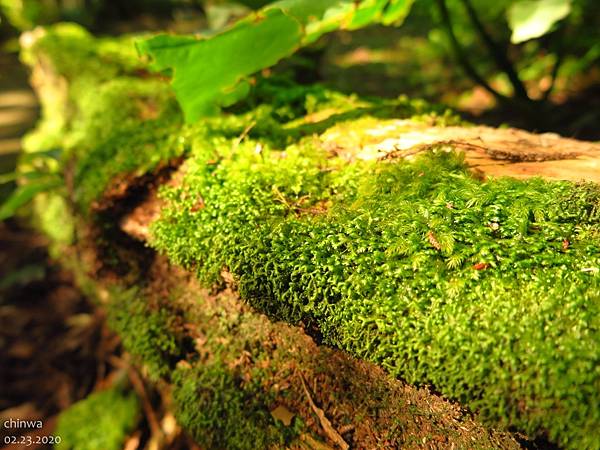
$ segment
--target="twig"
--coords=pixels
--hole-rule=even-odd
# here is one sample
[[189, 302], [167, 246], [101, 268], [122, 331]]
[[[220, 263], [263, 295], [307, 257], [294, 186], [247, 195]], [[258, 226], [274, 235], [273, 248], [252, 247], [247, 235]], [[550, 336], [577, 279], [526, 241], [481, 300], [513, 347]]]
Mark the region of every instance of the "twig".
[[307, 433], [304, 433], [300, 435], [300, 440], [306, 443], [311, 450], [335, 450], [331, 447], [323, 443], [318, 441], [311, 436]]
[[378, 161], [391, 160], [398, 158], [406, 158], [432, 149], [449, 146], [455, 148], [459, 148], [467, 151], [471, 150], [475, 151], [482, 150], [487, 153], [490, 148], [468, 142], [451, 139], [449, 140], [445, 140], [427, 143], [418, 144], [406, 149], [397, 148], [386, 153], [378, 158]]
[[300, 379], [306, 396], [312, 409], [319, 419], [321, 425], [329, 438], [344, 450], [348, 450], [349, 446], [344, 440], [340, 434], [336, 431], [329, 420], [325, 415], [324, 411], [316, 406], [309, 392], [304, 378], [301, 372], [298, 373]]
[[162, 441], [163, 433], [146, 391], [143, 381], [137, 372], [132, 366], [128, 371], [129, 377], [134, 389], [141, 398], [143, 407], [145, 413], [153, 436], [156, 436], [159, 441]]
[[132, 386], [142, 402], [142, 406], [150, 428], [152, 436], [153, 436], [160, 442], [162, 442], [164, 436], [160, 425], [150, 401], [142, 379], [137, 372], [131, 365], [119, 358], [115, 357], [111, 357], [110, 362], [118, 367], [124, 368], [127, 372], [130, 381]]
[[247, 125], [240, 135], [234, 142], [234, 147], [237, 147], [245, 138], [256, 124], [256, 123], [257, 122], [253, 121], [248, 125]]

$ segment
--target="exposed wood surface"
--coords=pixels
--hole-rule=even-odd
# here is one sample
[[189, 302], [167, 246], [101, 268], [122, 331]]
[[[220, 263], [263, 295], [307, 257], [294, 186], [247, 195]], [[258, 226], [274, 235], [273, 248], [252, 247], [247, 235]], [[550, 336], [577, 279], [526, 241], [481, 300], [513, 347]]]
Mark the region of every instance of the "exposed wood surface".
[[426, 124], [407, 120], [383, 120], [375, 126], [371, 125], [361, 129], [354, 129], [349, 133], [345, 130], [335, 127], [326, 132], [322, 137], [325, 147], [352, 158], [368, 159], [386, 159], [400, 157], [410, 157], [419, 152], [436, 145], [458, 149], [464, 152], [468, 164], [475, 170], [487, 176], [511, 176], [520, 178], [538, 176], [549, 179], [562, 180], [600, 182], [600, 143], [583, 141], [567, 138], [551, 133], [537, 134], [513, 128], [499, 129], [484, 126], [470, 127], [433, 127]]

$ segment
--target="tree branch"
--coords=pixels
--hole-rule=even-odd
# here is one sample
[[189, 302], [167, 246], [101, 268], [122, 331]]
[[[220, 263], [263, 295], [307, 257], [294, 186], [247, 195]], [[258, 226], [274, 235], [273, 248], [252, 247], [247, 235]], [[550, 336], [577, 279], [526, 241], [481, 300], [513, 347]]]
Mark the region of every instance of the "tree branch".
[[513, 87], [515, 96], [520, 99], [525, 100], [530, 100], [525, 86], [519, 77], [512, 63], [506, 54], [505, 50], [498, 45], [487, 31], [476, 12], [470, 0], [460, 0], [465, 8], [472, 23], [485, 44], [499, 69], [507, 75]]
[[445, 0], [436, 0], [441, 16], [443, 24], [451, 43], [455, 56], [465, 72], [470, 78], [494, 96], [499, 102], [507, 102], [508, 98], [490, 86], [485, 79], [481, 76], [479, 74], [468, 59], [454, 32], [448, 9]]

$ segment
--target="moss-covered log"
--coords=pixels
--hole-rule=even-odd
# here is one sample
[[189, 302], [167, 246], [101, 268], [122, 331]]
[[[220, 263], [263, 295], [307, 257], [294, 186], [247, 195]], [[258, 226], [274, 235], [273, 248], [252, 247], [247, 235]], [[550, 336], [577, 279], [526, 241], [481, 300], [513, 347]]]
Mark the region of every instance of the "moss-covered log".
[[299, 87], [277, 77], [258, 78], [251, 98], [220, 117], [186, 126], [164, 79], [148, 74], [124, 41], [96, 41], [79, 29], [62, 26], [31, 35], [24, 59], [32, 65], [44, 106], [44, 120], [28, 140], [22, 171], [58, 148], [60, 152], [45, 169], [64, 177], [64, 187], [37, 196], [35, 221], [55, 240], [55, 251], [108, 310], [110, 322], [151, 379], [170, 387], [178, 421], [207, 448], [259, 448], [289, 446], [350, 445], [356, 448], [418, 447], [507, 448], [518, 445], [510, 435], [483, 428], [446, 401], [397, 380], [431, 386], [448, 398], [459, 401], [490, 425], [545, 437], [568, 448], [600, 448], [600, 229], [599, 146], [553, 136], [469, 126], [447, 111], [420, 101], [360, 99], [315, 87]]

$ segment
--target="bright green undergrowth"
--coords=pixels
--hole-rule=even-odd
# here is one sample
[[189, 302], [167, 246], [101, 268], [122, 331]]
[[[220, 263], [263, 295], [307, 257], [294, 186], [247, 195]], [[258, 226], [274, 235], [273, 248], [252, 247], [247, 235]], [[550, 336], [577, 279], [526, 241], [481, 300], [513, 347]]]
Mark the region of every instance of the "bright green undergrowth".
[[122, 449], [127, 436], [134, 428], [140, 416], [140, 404], [134, 393], [122, 391], [118, 386], [109, 389], [93, 393], [84, 399], [71, 406], [60, 415], [54, 435], [60, 436], [61, 442], [56, 447], [57, 449], [88, 450], [115, 450]]
[[36, 30], [32, 35], [32, 43], [27, 45], [22, 49], [21, 56], [22, 61], [31, 67], [37, 67], [37, 73], [33, 75], [37, 83], [44, 83], [38, 92], [42, 105], [42, 119], [35, 130], [25, 138], [26, 151], [33, 152], [53, 149], [62, 147], [62, 143], [70, 129], [70, 122], [78, 114], [77, 103], [80, 96], [96, 92], [99, 84], [142, 69], [143, 65], [136, 55], [132, 37], [97, 39], [79, 25], [64, 23]]
[[25, 138], [25, 148], [30, 155], [20, 163], [20, 172], [62, 180], [66, 172], [73, 181], [73, 192], [66, 193], [84, 213], [88, 210], [92, 202], [99, 199], [114, 179], [121, 176], [139, 176], [179, 155], [183, 150], [177, 139], [177, 133], [182, 121], [181, 114], [169, 87], [163, 80], [138, 75], [144, 71], [144, 63], [138, 57], [131, 37], [97, 39], [75, 24], [59, 24], [40, 31], [33, 44], [22, 51], [22, 59], [38, 73], [39, 92], [42, 105], [42, 118], [35, 130]]
[[496, 424], [515, 426], [532, 434], [547, 432], [551, 439], [571, 448], [596, 448], [600, 439], [600, 313], [600, 190], [596, 184], [505, 179], [481, 182], [470, 175], [458, 154], [439, 150], [408, 161], [349, 164], [320, 150], [310, 137], [279, 151], [266, 146], [257, 151], [256, 141], [235, 142], [224, 140], [218, 145], [192, 146], [192, 157], [186, 161], [187, 174], [181, 187], [163, 191], [170, 204], [153, 228], [155, 246], [177, 263], [195, 270], [206, 284], [218, 284], [223, 267], [233, 273], [242, 297], [261, 310], [292, 323], [302, 321], [322, 334], [324, 342], [347, 350], [360, 357], [380, 363], [392, 373], [415, 383], [432, 383], [446, 395], [460, 400]]

